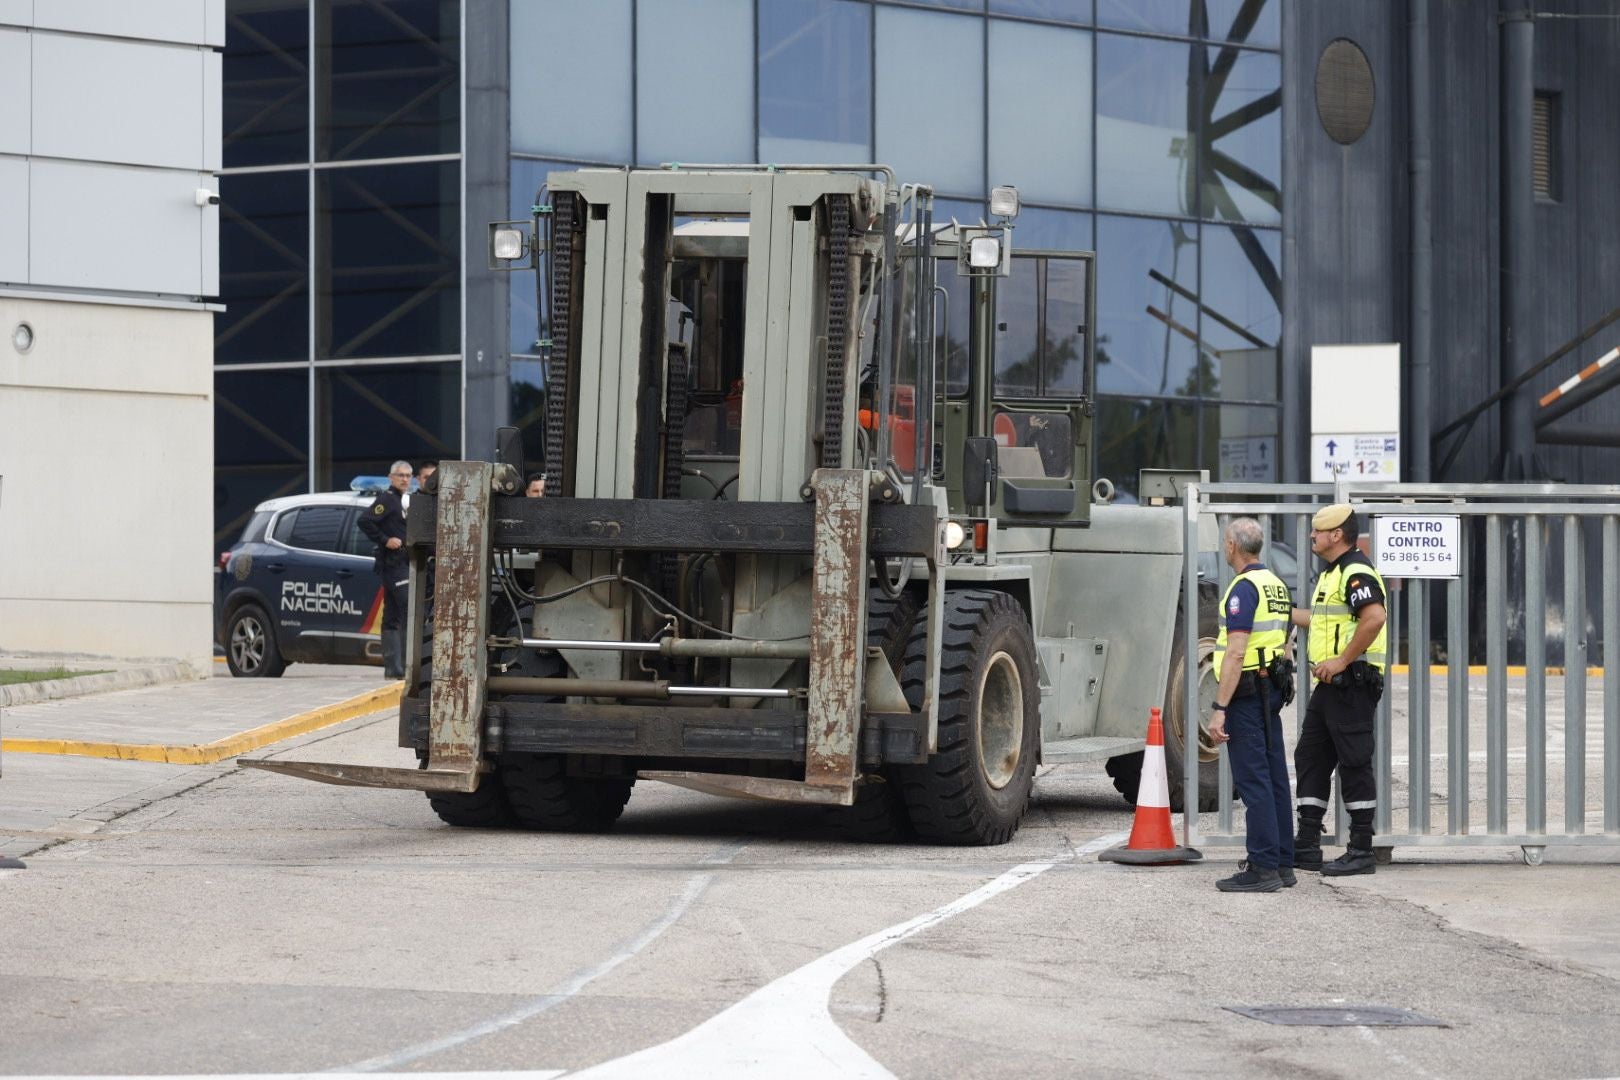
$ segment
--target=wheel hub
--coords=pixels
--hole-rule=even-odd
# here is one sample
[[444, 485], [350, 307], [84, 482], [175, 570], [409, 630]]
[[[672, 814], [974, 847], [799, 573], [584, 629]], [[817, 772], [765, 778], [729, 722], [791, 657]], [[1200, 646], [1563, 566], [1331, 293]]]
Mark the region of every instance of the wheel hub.
[[980, 694], [979, 755], [982, 769], [989, 785], [998, 790], [1006, 786], [1017, 773], [1022, 751], [1025, 719], [1022, 681], [1016, 662], [1006, 651], [994, 653], [986, 666]]

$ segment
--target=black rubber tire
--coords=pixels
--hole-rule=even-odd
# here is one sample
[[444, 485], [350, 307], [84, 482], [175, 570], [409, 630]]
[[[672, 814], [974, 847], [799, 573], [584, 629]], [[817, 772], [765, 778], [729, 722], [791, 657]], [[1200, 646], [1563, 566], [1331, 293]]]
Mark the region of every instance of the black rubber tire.
[[[538, 831], [597, 832], [607, 829], [620, 816], [634, 784], [634, 777], [587, 778], [569, 775], [565, 755], [509, 752], [502, 755], [497, 769], [515, 825]], [[528, 649], [505, 650], [497, 659], [508, 675], [558, 678], [566, 674], [566, 665], [557, 652]], [[500, 625], [502, 636], [522, 636], [521, 630], [532, 626], [532, 606], [524, 603], [515, 614], [505, 602], [492, 613], [492, 625]], [[559, 699], [532, 695], [512, 695], [499, 700], [542, 702]]]
[[[914, 842], [916, 835], [894, 768], [869, 777], [856, 786], [854, 806], [831, 808], [831, 823], [844, 840], [858, 843], [893, 844]], [[897, 679], [903, 679], [907, 646], [919, 620], [920, 601], [916, 594], [904, 591], [899, 597], [890, 597], [877, 588], [867, 595], [867, 645], [882, 649]], [[926, 618], [923, 612], [922, 624], [926, 627]]]
[[282, 675], [286, 666], [275, 637], [275, 628], [271, 619], [258, 604], [248, 603], [238, 608], [233, 614], [227, 627], [225, 652], [228, 668], [233, 676], [252, 678], [274, 678]]
[[451, 826], [465, 828], [504, 828], [514, 824], [514, 818], [499, 774], [489, 773], [482, 776], [478, 789], [470, 793], [427, 793], [431, 807], [440, 819]]
[[[1182, 625], [1178, 614], [1166, 684], [1164, 720], [1165, 754], [1170, 806], [1173, 812], [1183, 812], [1184, 800], [1182, 715], [1184, 711], [1183, 684], [1184, 650]], [[1134, 806], [1137, 801], [1145, 751], [1138, 751], [1108, 759], [1104, 766], [1115, 787], [1127, 803]], [[1200, 715], [1200, 741], [1202, 748], [1199, 770], [1199, 810], [1206, 812], [1218, 809], [1218, 760], [1203, 728], [1208, 713], [1206, 708]], [[1201, 634], [1199, 641], [1200, 701], [1212, 701], [1215, 684], [1213, 665], [1213, 637]]]
[[[507, 799], [501, 776], [496, 771], [482, 775], [477, 791], [469, 793], [427, 793], [428, 800], [436, 815], [448, 825], [461, 828], [505, 828], [514, 824], [515, 819]], [[430, 618], [425, 624], [420, 658], [415, 676], [418, 690], [425, 689], [430, 681], [432, 662], [432, 624]], [[427, 766], [424, 754], [422, 765]]]
[[1140, 750], [1133, 753], [1110, 758], [1105, 763], [1105, 771], [1112, 781], [1115, 788], [1129, 805], [1135, 806], [1137, 799], [1145, 751]]
[[[938, 750], [926, 764], [896, 768], [913, 825], [922, 841], [950, 845], [998, 845], [1012, 839], [1028, 806], [1040, 744], [1040, 709], [1035, 648], [1030, 624], [1022, 606], [1009, 594], [988, 590], [955, 591], [946, 596], [941, 648]], [[1007, 696], [1003, 703], [1016, 727], [1006, 735], [1003, 757], [985, 761], [984, 705], [987, 687]], [[927, 665], [926, 632], [912, 634], [903, 684], [915, 708], [920, 703]], [[1004, 778], [999, 787], [991, 781], [992, 771]]]
[[520, 827], [540, 831], [571, 832], [604, 832], [619, 818], [629, 798], [634, 782], [634, 777], [597, 779], [568, 776], [565, 755], [530, 753], [509, 753], [501, 756], [500, 773], [515, 820]]

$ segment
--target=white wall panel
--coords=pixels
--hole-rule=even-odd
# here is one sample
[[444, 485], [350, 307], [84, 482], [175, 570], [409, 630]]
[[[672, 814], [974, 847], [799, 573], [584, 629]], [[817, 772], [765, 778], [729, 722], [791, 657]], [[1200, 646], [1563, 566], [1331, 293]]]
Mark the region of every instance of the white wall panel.
[[207, 44], [208, 20], [206, 10], [209, 0], [41, 0], [35, 4], [35, 25], [43, 29], [55, 29], [81, 33], [199, 44]]
[[[216, 204], [197, 209], [200, 222], [200, 285], [198, 296], [215, 298], [220, 294], [219, 281], [219, 240], [220, 206]], [[217, 178], [198, 176], [198, 185], [217, 193], [221, 187]]]
[[36, 32], [33, 36], [33, 155], [197, 170], [204, 168], [203, 52], [195, 49]]
[[218, 48], [224, 48], [226, 41], [226, 0], [204, 0], [204, 34], [203, 43]]
[[[35, 349], [25, 356], [0, 352], [0, 468], [5, 474], [0, 541], [0, 648], [127, 657], [206, 659], [211, 651], [212, 313], [0, 298], [0, 325], [27, 319], [37, 332]], [[163, 483], [89, 483], [82, 497], [64, 497], [64, 478], [106, 477], [110, 462], [135, 463]], [[150, 531], [151, 554], [135, 573], [115, 553], [130, 521]]]
[[0, 0], [0, 24], [28, 26], [33, 25], [33, 16], [34, 0]]
[[28, 162], [22, 158], [0, 157], [0, 216], [0, 274], [0, 282], [21, 284], [28, 282], [28, 203], [29, 197]]
[[28, 154], [30, 150], [30, 42], [31, 34], [22, 30], [0, 28], [0, 154]]
[[0, 337], [0, 387], [84, 392], [97, 391], [127, 394], [206, 397], [212, 392], [212, 314], [152, 307], [0, 297], [0, 327], [10, 328], [20, 321], [28, 321], [35, 331], [35, 346], [26, 354], [19, 354]]
[[222, 54], [209, 51], [201, 53], [202, 67], [201, 102], [202, 107], [201, 144], [201, 169], [208, 171], [218, 171], [222, 166]]
[[167, 293], [189, 296], [202, 295], [202, 275], [199, 258], [204, 211], [195, 206], [194, 193], [199, 186], [214, 187], [214, 179], [200, 173], [36, 160], [30, 163], [30, 280], [36, 285]]

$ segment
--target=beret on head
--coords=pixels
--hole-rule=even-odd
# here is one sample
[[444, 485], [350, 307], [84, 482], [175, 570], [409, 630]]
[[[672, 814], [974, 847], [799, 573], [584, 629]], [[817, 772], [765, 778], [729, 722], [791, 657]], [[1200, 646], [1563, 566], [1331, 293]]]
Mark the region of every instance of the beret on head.
[[1328, 530], [1337, 528], [1353, 517], [1353, 507], [1348, 504], [1333, 504], [1317, 512], [1312, 519], [1312, 528], [1320, 530]]

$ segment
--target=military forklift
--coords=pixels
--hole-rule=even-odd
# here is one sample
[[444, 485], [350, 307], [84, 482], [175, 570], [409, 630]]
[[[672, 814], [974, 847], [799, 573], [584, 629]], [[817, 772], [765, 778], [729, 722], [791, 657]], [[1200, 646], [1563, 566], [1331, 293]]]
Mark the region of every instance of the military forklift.
[[1179, 631], [1184, 522], [1173, 477], [1143, 477], [1164, 505], [1111, 505], [1108, 481], [1094, 482], [1095, 266], [1091, 253], [1015, 249], [1017, 190], [996, 188], [987, 222], [936, 221], [930, 187], [900, 183], [885, 166], [700, 166], [552, 172], [526, 220], [490, 224], [491, 267], [535, 274], [546, 375], [545, 498], [523, 498], [524, 450], [516, 429], [502, 429], [492, 461], [445, 461], [409, 513], [410, 592], [407, 673], [399, 715], [399, 744], [417, 750], [418, 770], [276, 760], [243, 763], [331, 783], [423, 790], [441, 819], [455, 826], [596, 831], [616, 821], [637, 781], [657, 781], [719, 795], [825, 806], [852, 838], [999, 845], [1018, 830], [1038, 764], [1105, 760], [1120, 792], [1134, 800], [1149, 709], [1163, 705], [1173, 799], [1180, 805], [1185, 747], [1200, 755], [1200, 805], [1214, 800], [1216, 754], [1177, 691], [1191, 666], [1210, 700], [1209, 641], [1189, 665]]

